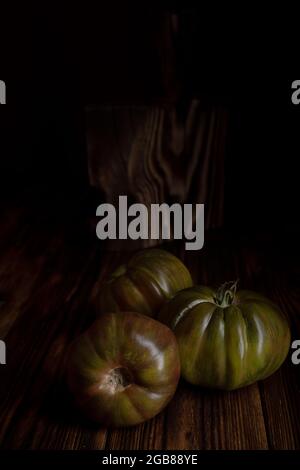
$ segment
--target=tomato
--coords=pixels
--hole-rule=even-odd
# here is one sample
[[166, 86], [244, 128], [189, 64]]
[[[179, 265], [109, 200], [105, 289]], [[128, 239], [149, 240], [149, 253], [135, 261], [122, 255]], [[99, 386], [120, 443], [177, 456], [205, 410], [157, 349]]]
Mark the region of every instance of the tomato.
[[149, 317], [132, 312], [104, 314], [83, 334], [74, 342], [69, 353], [67, 380], [75, 401], [80, 410], [90, 419], [103, 425], [118, 427], [138, 424], [155, 416], [166, 406], [175, 392], [180, 375], [180, 361], [177, 343], [174, 335], [168, 327]]
[[108, 282], [104, 285], [100, 295], [100, 299], [99, 303], [101, 312], [117, 311], [134, 311], [151, 316], [156, 316], [163, 304], [177, 292], [182, 289], [192, 286], [192, 280], [189, 272], [185, 266], [178, 258], [166, 251], [158, 249], [146, 249], [134, 255], [130, 260], [127, 265], [120, 266], [111, 276]]
[[269, 300], [260, 294], [249, 291], [236, 291], [236, 284], [232, 285], [226, 284], [216, 291], [208, 287], [198, 286], [187, 289], [179, 293], [169, 302], [165, 305], [157, 318], [171, 327], [176, 335], [179, 347], [182, 375], [188, 382], [205, 387], [230, 390], [242, 387], [268, 377], [280, 367], [288, 354], [291, 338], [288, 323], [277, 307]]

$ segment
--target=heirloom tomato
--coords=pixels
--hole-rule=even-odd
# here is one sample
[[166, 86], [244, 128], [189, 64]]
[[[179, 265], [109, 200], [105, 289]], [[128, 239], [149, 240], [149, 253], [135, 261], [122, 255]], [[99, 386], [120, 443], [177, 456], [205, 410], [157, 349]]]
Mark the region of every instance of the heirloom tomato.
[[108, 281], [103, 287], [100, 294], [99, 305], [101, 312], [120, 311], [134, 311], [151, 316], [156, 316], [164, 303], [180, 290], [192, 286], [192, 280], [189, 271], [181, 261], [169, 252], [159, 249], [146, 249], [134, 255], [126, 265], [122, 265], [113, 273]]
[[178, 341], [182, 375], [188, 382], [205, 387], [231, 390], [248, 385], [269, 376], [279, 368], [287, 356], [290, 345], [290, 331], [288, 323], [276, 305], [262, 295], [254, 292], [244, 290], [236, 291], [236, 283], [232, 285], [227, 283], [217, 290], [208, 287], [196, 286], [178, 293], [172, 300], [165, 305], [157, 318], [172, 328]]
[[138, 424], [155, 416], [167, 405], [175, 392], [180, 374], [180, 362], [177, 343], [174, 334], [168, 327], [149, 317], [132, 312], [105, 313], [84, 333], [74, 341], [69, 353], [67, 380], [76, 404], [86, 417], [103, 425], [118, 427]]

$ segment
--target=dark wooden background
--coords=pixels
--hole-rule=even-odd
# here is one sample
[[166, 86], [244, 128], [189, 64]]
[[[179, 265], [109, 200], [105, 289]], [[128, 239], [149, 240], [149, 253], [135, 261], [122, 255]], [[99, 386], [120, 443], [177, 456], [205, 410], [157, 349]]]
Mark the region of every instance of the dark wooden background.
[[126, 251], [108, 251], [95, 237], [95, 217], [96, 206], [105, 200], [114, 201], [121, 189], [130, 195], [132, 202], [205, 202], [207, 206], [205, 246], [199, 253], [186, 253], [180, 244], [169, 243], [167, 248], [178, 254], [188, 265], [196, 282], [217, 284], [239, 278], [241, 287], [254, 288], [265, 293], [278, 303], [291, 322], [294, 340], [299, 338], [299, 207], [297, 159], [300, 149], [299, 131], [300, 111], [290, 103], [290, 80], [262, 74], [249, 75], [230, 68], [227, 62], [228, 50], [223, 40], [211, 51], [203, 27], [207, 19], [198, 9], [169, 9], [129, 6], [124, 3], [116, 8], [114, 4], [91, 11], [77, 7], [30, 10], [9, 13], [0, 32], [1, 45], [5, 43], [3, 62], [9, 106], [0, 107], [0, 301], [0, 338], [7, 342], [7, 366], [0, 366], [0, 442], [2, 448], [83, 449], [300, 449], [300, 406], [299, 371], [289, 358], [280, 371], [266, 381], [236, 392], [228, 393], [200, 390], [181, 382], [175, 397], [166, 410], [156, 418], [136, 428], [110, 431], [82, 421], [70, 405], [70, 398], [64, 384], [64, 359], [69, 342], [94, 319], [94, 301], [103, 279], [115, 266], [131, 255]]
[[[117, 207], [119, 195], [127, 195], [129, 203], [143, 203], [150, 210], [150, 204], [173, 203], [204, 203], [206, 211], [205, 218], [206, 228], [220, 227], [223, 223], [224, 175], [225, 146], [228, 123], [228, 112], [222, 107], [204, 105], [200, 100], [192, 100], [184, 106], [112, 106], [98, 107], [87, 110], [87, 133], [89, 180], [91, 184], [107, 202], [112, 203]], [[145, 246], [149, 246], [152, 240], [147, 240]]]

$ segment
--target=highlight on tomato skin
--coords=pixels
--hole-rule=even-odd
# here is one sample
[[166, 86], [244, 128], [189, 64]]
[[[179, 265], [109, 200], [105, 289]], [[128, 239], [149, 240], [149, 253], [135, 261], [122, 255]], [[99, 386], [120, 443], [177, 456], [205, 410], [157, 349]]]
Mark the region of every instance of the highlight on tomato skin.
[[174, 332], [178, 342], [181, 364], [182, 377], [192, 384], [213, 389], [232, 390], [243, 387], [264, 379], [273, 374], [282, 364], [286, 358], [290, 348], [291, 336], [289, 325], [286, 319], [277, 306], [261, 294], [245, 290], [237, 291], [237, 283], [226, 283], [218, 289], [202, 286], [196, 286], [181, 291], [163, 307], [158, 316], [158, 320], [169, 326]]
[[175, 336], [168, 327], [149, 317], [133, 312], [103, 313], [89, 329], [73, 342], [68, 355], [67, 382], [75, 404], [85, 417], [104, 426], [113, 427], [132, 426], [143, 422], [153, 417], [163, 410], [172, 398], [176, 390], [180, 376], [180, 362], [178, 348]]
[[185, 288], [191, 287], [193, 283], [191, 276], [186, 266], [176, 256], [162, 249], [150, 248], [139, 252], [134, 255], [126, 265], [121, 265], [113, 272], [108, 280], [101, 288], [98, 305], [98, 313], [114, 311], [135, 311], [155, 318], [165, 302], [170, 299], [179, 291]]

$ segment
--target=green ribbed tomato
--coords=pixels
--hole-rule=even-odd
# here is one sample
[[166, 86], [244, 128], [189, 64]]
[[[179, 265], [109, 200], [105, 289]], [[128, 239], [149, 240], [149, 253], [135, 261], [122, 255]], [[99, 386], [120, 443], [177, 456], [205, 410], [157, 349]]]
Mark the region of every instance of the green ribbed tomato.
[[181, 363], [182, 376], [190, 383], [205, 387], [230, 390], [242, 387], [263, 379], [269, 376], [279, 368], [288, 354], [291, 339], [289, 326], [285, 318], [272, 302], [258, 293], [242, 290], [236, 292], [236, 283], [231, 286], [227, 283], [218, 290], [201, 286], [196, 286], [178, 293], [172, 300], [165, 305], [157, 318], [172, 328], [178, 341]]
[[134, 425], [154, 417], [167, 405], [175, 392], [180, 375], [180, 362], [178, 348], [175, 336], [168, 327], [149, 317], [132, 312], [103, 314], [83, 335], [76, 339], [71, 347], [68, 358], [67, 382], [77, 405], [84, 415], [90, 419], [103, 425], [116, 427]]
[[164, 303], [182, 289], [192, 286], [192, 280], [189, 272], [185, 266], [177, 257], [166, 251], [159, 249], [146, 249], [134, 255], [126, 265], [122, 265], [113, 273], [108, 281], [103, 287], [100, 294], [99, 302], [100, 312], [121, 311], [135, 311], [150, 316], [156, 316]]

